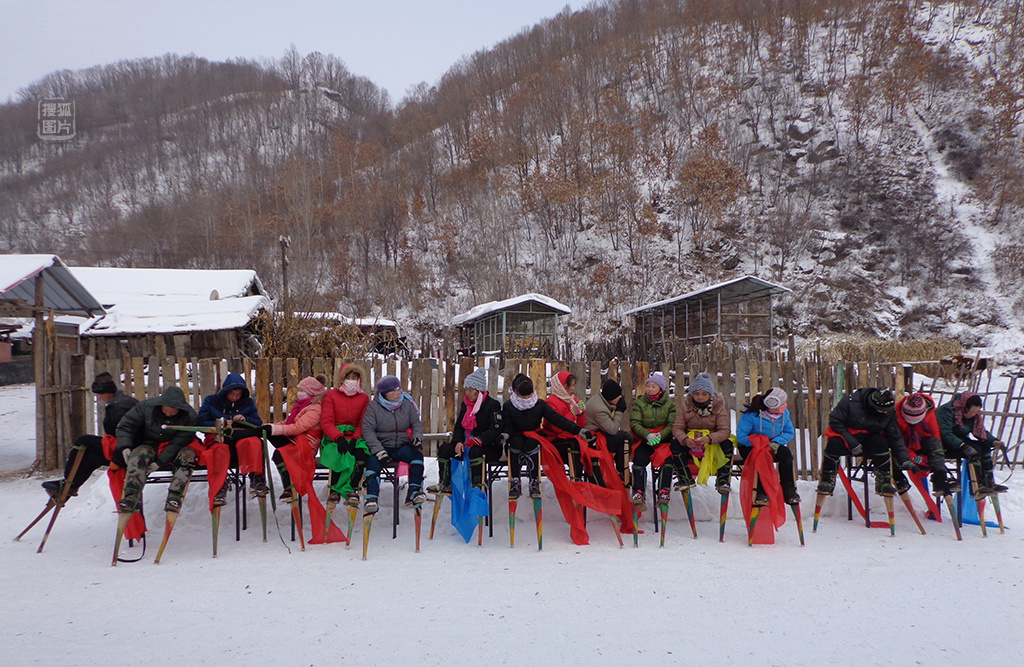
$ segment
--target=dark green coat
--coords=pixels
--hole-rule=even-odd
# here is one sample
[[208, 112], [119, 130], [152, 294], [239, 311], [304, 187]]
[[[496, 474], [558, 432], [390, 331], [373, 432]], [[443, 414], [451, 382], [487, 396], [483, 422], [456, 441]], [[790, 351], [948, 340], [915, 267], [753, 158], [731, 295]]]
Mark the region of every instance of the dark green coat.
[[630, 426], [633, 433], [644, 441], [653, 429], [660, 427], [665, 427], [660, 433], [662, 442], [668, 442], [671, 436], [671, 427], [675, 420], [677, 408], [674, 402], [668, 397], [667, 392], [663, 392], [660, 398], [652, 403], [650, 399], [646, 394], [636, 399], [633, 405], [630, 418]]
[[[195, 424], [196, 412], [187, 402], [181, 389], [176, 386], [172, 386], [165, 389], [161, 396], [147, 399], [137, 404], [118, 423], [116, 431], [118, 443], [115, 451], [119, 452], [143, 444], [169, 443], [156, 459], [163, 464], [170, 464], [181, 450], [196, 438], [196, 434], [188, 431], [168, 430], [162, 429], [163, 425], [191, 426]], [[166, 417], [160, 407], [165, 406], [179, 409], [174, 417]]]
[[[968, 440], [976, 440], [971, 433], [977, 417], [963, 420], [962, 426], [956, 425], [954, 403], [960, 398], [960, 393], [953, 395], [953, 400], [936, 408], [935, 412], [941, 435], [943, 445], [945, 449], [953, 451], [957, 450]], [[992, 434], [986, 431], [986, 439], [983, 443], [991, 448], [996, 439]]]

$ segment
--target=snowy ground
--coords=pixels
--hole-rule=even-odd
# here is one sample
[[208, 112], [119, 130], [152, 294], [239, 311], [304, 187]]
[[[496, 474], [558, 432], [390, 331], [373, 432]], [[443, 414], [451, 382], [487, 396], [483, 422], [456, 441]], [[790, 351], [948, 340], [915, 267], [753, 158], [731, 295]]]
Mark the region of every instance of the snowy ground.
[[[369, 561], [341, 545], [283, 546], [272, 519], [268, 542], [261, 543], [255, 502], [250, 502], [250, 529], [235, 543], [233, 513], [225, 510], [218, 559], [212, 559], [204, 485], [193, 488], [160, 566], [152, 562], [161, 532], [164, 486], [145, 499], [154, 541], [143, 562], [109, 567], [116, 522], [105, 478], [98, 473], [61, 515], [43, 554], [35, 553], [44, 526], [38, 526], [22, 541], [0, 540], [4, 664], [83, 665], [143, 660], [150, 664], [283, 665], [381, 664], [393, 659], [408, 664], [691, 664], [697, 660], [728, 665], [942, 665], [1018, 658], [1018, 626], [1024, 607], [1024, 494], [1014, 490], [1003, 499], [1004, 518], [1015, 529], [983, 539], [977, 526], [964, 526], [964, 542], [956, 543], [950, 525], [927, 522], [928, 535], [920, 535], [901, 505], [897, 509], [897, 536], [845, 520], [846, 502], [839, 494], [828, 502], [818, 534], [811, 533], [812, 486], [802, 483], [807, 547], [800, 547], [792, 520], [781, 529], [776, 546], [746, 547], [735, 494], [724, 545], [716, 541], [717, 524], [711, 522], [716, 493], [703, 488], [697, 496], [699, 540], [690, 539], [682, 506], [673, 502], [666, 548], [660, 549], [648, 521], [638, 549], [619, 549], [607, 520], [590, 514], [591, 545], [575, 547], [548, 488], [543, 552], [537, 552], [531, 510], [521, 502], [515, 550], [509, 550], [504, 492], [497, 491], [495, 537], [466, 546], [446, 521], [433, 541], [427, 542], [427, 505], [422, 553], [414, 554], [411, 511], [404, 509], [398, 539], [392, 541], [387, 504], [373, 527]], [[0, 388], [7, 426], [0, 440], [0, 533], [13, 538], [45, 504], [39, 481], [8, 473], [29, 469], [34, 455], [30, 386]], [[279, 507], [278, 516], [286, 540], [289, 516]]]

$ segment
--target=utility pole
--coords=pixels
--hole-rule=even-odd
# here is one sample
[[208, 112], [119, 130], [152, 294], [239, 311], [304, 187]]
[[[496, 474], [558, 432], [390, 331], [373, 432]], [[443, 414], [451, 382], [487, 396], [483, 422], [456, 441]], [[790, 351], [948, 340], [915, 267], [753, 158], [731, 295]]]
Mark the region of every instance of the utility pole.
[[288, 266], [287, 249], [290, 245], [290, 236], [280, 235], [278, 241], [281, 247], [282, 296], [282, 308], [286, 319], [291, 317], [288, 275]]

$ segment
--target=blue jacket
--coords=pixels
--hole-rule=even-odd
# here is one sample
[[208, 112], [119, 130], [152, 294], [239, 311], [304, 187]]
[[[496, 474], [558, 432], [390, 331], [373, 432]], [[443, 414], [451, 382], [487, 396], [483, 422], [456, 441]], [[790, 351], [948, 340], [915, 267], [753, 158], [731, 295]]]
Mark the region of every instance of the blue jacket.
[[[196, 420], [197, 424], [201, 426], [213, 426], [218, 418], [230, 419], [236, 415], [241, 414], [246, 422], [259, 426], [263, 423], [258, 413], [257, 408], [241, 375], [236, 373], [226, 375], [222, 388], [218, 393], [205, 396]], [[242, 397], [236, 402], [232, 403], [227, 400], [227, 393], [234, 389], [242, 389]]]
[[761, 416], [760, 412], [743, 412], [738, 421], [736, 437], [739, 445], [751, 447], [749, 436], [755, 434], [767, 436], [771, 442], [781, 445], [786, 445], [793, 440], [795, 433], [788, 408], [781, 417], [774, 421]]

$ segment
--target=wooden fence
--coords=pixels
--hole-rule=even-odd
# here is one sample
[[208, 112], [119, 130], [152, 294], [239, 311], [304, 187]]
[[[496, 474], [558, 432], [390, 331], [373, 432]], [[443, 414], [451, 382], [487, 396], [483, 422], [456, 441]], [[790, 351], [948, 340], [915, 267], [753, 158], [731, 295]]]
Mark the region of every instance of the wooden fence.
[[[577, 377], [577, 395], [584, 399], [597, 393], [605, 379], [618, 379], [629, 402], [642, 392], [644, 380], [654, 371], [669, 377], [670, 393], [679, 401], [697, 373], [709, 372], [735, 418], [752, 396], [776, 385], [789, 393], [789, 408], [797, 430], [793, 448], [798, 478], [815, 479], [819, 470], [829, 412], [840, 396], [861, 386], [888, 386], [903, 394], [912, 388], [931, 391], [939, 404], [949, 399], [953, 391], [976, 390], [984, 397], [989, 430], [1011, 447], [1010, 464], [1020, 461], [1020, 447], [1014, 447], [1024, 436], [1024, 380], [1011, 379], [1008, 391], [991, 391], [992, 372], [972, 375], [961, 379], [960, 385], [939, 392], [935, 385], [915, 386], [914, 365], [867, 362], [825, 363], [818, 355], [798, 360], [793, 353], [761, 356], [736, 353], [720, 345], [695, 349], [686, 364], [652, 366], [649, 362], [621, 360], [574, 362], [540, 359], [508, 359], [502, 368], [496, 358], [447, 360], [440, 359], [388, 360], [373, 359], [360, 362], [369, 373], [369, 390], [384, 375], [397, 375], [420, 409], [426, 433], [450, 432], [462, 397], [462, 379], [480, 364], [488, 369], [488, 391], [499, 397], [499, 385], [508, 388], [512, 377], [521, 371], [531, 377], [541, 398], [546, 397], [547, 376], [566, 369]], [[54, 423], [54, 439], [39, 449], [39, 462], [46, 467], [57, 467], [65, 458], [74, 434], [95, 431], [102, 418], [102, 408], [86, 390], [84, 379], [105, 370], [120, 380], [126, 392], [140, 399], [158, 395], [169, 384], [179, 385], [197, 410], [204, 396], [217, 392], [228, 372], [242, 373], [266, 422], [283, 420], [295, 396], [297, 382], [306, 375], [324, 375], [330, 387], [345, 360], [324, 358], [222, 359], [127, 357], [120, 360], [97, 361], [85, 355], [73, 355], [66, 365], [69, 379], [63, 386], [74, 390], [72, 396], [47, 402], [46, 419]], [[623, 415], [623, 427], [628, 429], [628, 415]], [[73, 408], [88, 402], [89, 408]]]

